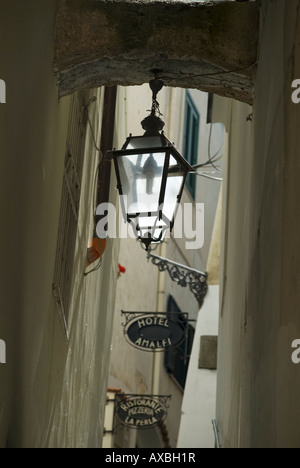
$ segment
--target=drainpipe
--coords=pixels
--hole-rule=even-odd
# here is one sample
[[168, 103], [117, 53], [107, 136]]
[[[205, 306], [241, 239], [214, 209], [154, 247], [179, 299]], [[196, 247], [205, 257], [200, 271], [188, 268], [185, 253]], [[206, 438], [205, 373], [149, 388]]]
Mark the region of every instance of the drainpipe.
[[[153, 353], [152, 381], [152, 394], [156, 395], [160, 394], [160, 377], [162, 364], [163, 354], [162, 352], [157, 352], [157, 351]], [[165, 272], [159, 272], [158, 277], [158, 282], [157, 305], [157, 312], [165, 313], [165, 288], [166, 276]], [[160, 255], [166, 259], [167, 253], [167, 239], [160, 245]]]
[[[100, 163], [100, 167], [98, 175], [97, 190], [97, 206], [102, 203], [109, 203], [111, 170], [111, 159], [107, 157], [107, 152], [113, 149], [114, 134], [115, 118], [116, 108], [117, 86], [105, 87], [102, 122], [101, 136], [100, 149], [103, 155], [103, 159]], [[102, 218], [98, 217], [97, 222]]]
[[[99, 151], [102, 157], [99, 163], [99, 167], [97, 179], [96, 202], [96, 209], [100, 204], [109, 202], [110, 190], [111, 168], [111, 159], [107, 156], [107, 152], [113, 148], [114, 135], [115, 119], [116, 106], [117, 86], [105, 87], [102, 117], [101, 138]], [[104, 252], [106, 247], [106, 237], [105, 233], [101, 233], [101, 240], [98, 236], [95, 231], [93, 235], [92, 246], [87, 249], [87, 260], [86, 267], [89, 266], [100, 258]], [[100, 215], [94, 214], [94, 222], [95, 230], [98, 223], [105, 215]], [[85, 276], [94, 271], [95, 269], [85, 274]]]

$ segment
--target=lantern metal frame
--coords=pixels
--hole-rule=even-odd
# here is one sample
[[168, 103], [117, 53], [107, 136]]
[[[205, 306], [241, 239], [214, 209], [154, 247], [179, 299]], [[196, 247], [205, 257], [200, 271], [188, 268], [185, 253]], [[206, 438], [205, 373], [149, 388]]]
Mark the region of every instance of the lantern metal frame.
[[[144, 212], [132, 213], [128, 212], [124, 202], [124, 195], [118, 162], [118, 158], [125, 156], [129, 156], [137, 154], [137, 149], [126, 149], [132, 141], [143, 138], [139, 137], [130, 136], [127, 140], [122, 150], [113, 151], [109, 153], [114, 161], [117, 180], [117, 187], [121, 200], [121, 206], [124, 219], [133, 226], [134, 232], [137, 231], [137, 237], [146, 247], [147, 252], [150, 244], [162, 241], [166, 231], [169, 229], [172, 231], [174, 225], [175, 219], [184, 189], [187, 176], [193, 169], [190, 165], [163, 133], [159, 135], [163, 146], [150, 148], [149, 147], [139, 148], [139, 154], [147, 154], [154, 155], [164, 153], [164, 165], [162, 175], [162, 179], [158, 201], [158, 209], [150, 212]], [[177, 165], [171, 168], [171, 172], [175, 171], [183, 173], [183, 178], [181, 186], [177, 196], [176, 207], [171, 219], [168, 219], [163, 212], [165, 198], [166, 192], [168, 175], [170, 174], [170, 161], [171, 155], [176, 161]], [[141, 229], [138, 222], [136, 225], [133, 221], [137, 218], [148, 218], [150, 217], [157, 217], [157, 222], [162, 221], [166, 224], [161, 227], [157, 226], [161, 231], [158, 238], [148, 237], [144, 237], [138, 234]], [[144, 227], [142, 228], [150, 231], [156, 228], [154, 226]]]

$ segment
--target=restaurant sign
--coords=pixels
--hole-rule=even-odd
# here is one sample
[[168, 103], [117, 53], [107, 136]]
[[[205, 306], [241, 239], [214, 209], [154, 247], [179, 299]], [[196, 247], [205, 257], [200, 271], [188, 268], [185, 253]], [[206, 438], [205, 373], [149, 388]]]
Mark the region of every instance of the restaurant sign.
[[116, 413], [122, 424], [133, 429], [149, 429], [161, 423], [167, 417], [167, 403], [171, 396], [137, 395], [132, 395], [116, 394]]
[[171, 318], [168, 314], [158, 313], [146, 313], [126, 312], [122, 311], [122, 313], [126, 318], [126, 323], [123, 324], [125, 337], [128, 342], [135, 347], [144, 351], [164, 351], [171, 347], [176, 347], [182, 342], [185, 336], [187, 328], [187, 314], [180, 314], [177, 319]]

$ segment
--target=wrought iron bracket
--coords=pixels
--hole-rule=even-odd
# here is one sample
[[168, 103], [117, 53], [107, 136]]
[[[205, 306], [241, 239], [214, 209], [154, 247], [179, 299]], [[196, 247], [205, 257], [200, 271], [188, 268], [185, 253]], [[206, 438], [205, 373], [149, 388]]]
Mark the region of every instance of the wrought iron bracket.
[[154, 255], [149, 252], [148, 255], [148, 260], [151, 260], [152, 263], [158, 267], [160, 272], [164, 272], [167, 271], [172, 280], [182, 287], [189, 287], [192, 293], [193, 293], [199, 304], [201, 308], [208, 290], [208, 276], [207, 274], [180, 264], [171, 260]]

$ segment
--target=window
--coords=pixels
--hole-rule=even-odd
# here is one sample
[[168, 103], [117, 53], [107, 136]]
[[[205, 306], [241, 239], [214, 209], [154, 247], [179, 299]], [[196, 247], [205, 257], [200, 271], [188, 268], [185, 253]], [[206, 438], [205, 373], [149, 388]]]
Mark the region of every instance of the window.
[[217, 364], [218, 342], [218, 336], [201, 336], [200, 343], [199, 369], [217, 370]]
[[62, 320], [66, 338], [69, 342], [68, 322], [69, 308], [71, 296], [71, 292], [74, 257], [76, 243], [81, 187], [81, 180], [83, 169], [84, 150], [85, 142], [86, 128], [84, 114], [85, 92], [81, 92], [74, 95], [71, 102], [67, 141], [67, 147], [65, 159], [63, 182], [58, 235], [55, 267], [53, 283], [52, 289], [54, 298]]
[[194, 338], [195, 330], [188, 322], [186, 315], [183, 314], [172, 296], [170, 296], [168, 302], [168, 312], [169, 318], [185, 324], [186, 330], [186, 336], [182, 343], [177, 348], [169, 348], [165, 353], [165, 365], [167, 372], [173, 376], [182, 389], [184, 389], [186, 381], [188, 369]]
[[[185, 119], [184, 144], [184, 156], [187, 160], [192, 166], [197, 164], [198, 158], [198, 144], [199, 138], [200, 118], [200, 114], [196, 108], [192, 98], [189, 92], [187, 90], [186, 97]], [[196, 190], [196, 179], [195, 175], [188, 175], [186, 185], [192, 196], [195, 200]]]

